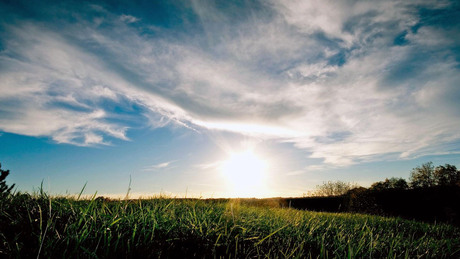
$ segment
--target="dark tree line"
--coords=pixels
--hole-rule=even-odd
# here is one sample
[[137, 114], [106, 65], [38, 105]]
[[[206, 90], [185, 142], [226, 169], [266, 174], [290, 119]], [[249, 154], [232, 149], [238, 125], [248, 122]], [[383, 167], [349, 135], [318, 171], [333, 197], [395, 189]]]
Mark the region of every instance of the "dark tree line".
[[405, 190], [410, 188], [414, 189], [419, 188], [426, 188], [438, 186], [460, 186], [460, 170], [457, 170], [456, 166], [448, 164], [438, 166], [434, 167], [432, 162], [428, 162], [416, 167], [412, 169], [410, 177], [408, 182], [402, 178], [397, 178], [393, 177], [389, 179], [388, 178], [383, 181], [376, 182], [371, 185], [370, 189], [380, 191], [378, 190], [396, 189]]
[[456, 185], [460, 186], [460, 170], [457, 170], [456, 166], [448, 164], [443, 165], [445, 166], [440, 165], [436, 167], [433, 166], [432, 162], [428, 162], [412, 170], [410, 179], [412, 188], [418, 188], [438, 186], [451, 186]]
[[307, 197], [301, 198], [286, 198], [284, 202], [294, 208], [319, 211], [340, 212], [354, 212], [386, 216], [395, 216], [429, 222], [444, 222], [460, 226], [460, 172], [454, 165], [446, 164], [435, 167], [432, 162], [428, 162], [412, 169], [409, 179], [392, 177], [372, 184], [369, 188], [360, 187], [353, 184], [340, 181], [330, 181], [317, 186], [317, 190]]
[[344, 195], [351, 191], [359, 191], [368, 190], [373, 191], [396, 190], [421, 189], [433, 187], [454, 186], [460, 187], [460, 171], [453, 165], [447, 164], [434, 167], [432, 162], [428, 162], [410, 170], [412, 171], [408, 182], [403, 178], [391, 177], [393, 178], [387, 178], [383, 181], [373, 183], [368, 189], [360, 186], [354, 183], [339, 181], [331, 181], [325, 182], [321, 185], [316, 185], [316, 190], [305, 195], [305, 196], [322, 197], [339, 196]]
[[392, 177], [393, 178], [388, 179], [388, 178], [383, 181], [376, 182], [371, 185], [370, 189], [380, 191], [380, 190], [395, 189], [400, 189], [404, 190], [409, 188], [409, 186], [405, 179]]

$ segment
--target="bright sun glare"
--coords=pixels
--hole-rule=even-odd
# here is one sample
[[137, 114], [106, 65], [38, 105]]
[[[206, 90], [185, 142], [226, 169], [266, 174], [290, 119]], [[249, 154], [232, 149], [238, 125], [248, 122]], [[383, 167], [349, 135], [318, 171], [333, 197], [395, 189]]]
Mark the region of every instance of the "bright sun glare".
[[266, 175], [268, 167], [267, 163], [256, 155], [250, 150], [232, 154], [229, 159], [224, 162], [222, 166], [222, 171], [227, 181], [229, 189], [229, 195], [233, 197], [260, 197], [265, 195], [267, 191], [266, 184]]

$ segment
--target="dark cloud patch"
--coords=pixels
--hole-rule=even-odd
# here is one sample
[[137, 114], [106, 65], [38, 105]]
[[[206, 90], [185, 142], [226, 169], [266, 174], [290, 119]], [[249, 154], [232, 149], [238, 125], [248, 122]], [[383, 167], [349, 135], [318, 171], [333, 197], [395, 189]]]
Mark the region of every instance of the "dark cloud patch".
[[[418, 22], [409, 29], [402, 32], [394, 38], [394, 45], [398, 47], [405, 47], [407, 50], [404, 57], [402, 57], [396, 62], [389, 64], [384, 75], [384, 85], [392, 87], [408, 83], [414, 87], [418, 87], [433, 79], [433, 75], [425, 71], [432, 70], [436, 67], [445, 64], [449, 64], [455, 68], [459, 69], [460, 53], [460, 37], [455, 35], [460, 35], [460, 12], [458, 3], [452, 3], [446, 7], [441, 8], [411, 7], [417, 11], [416, 15]], [[453, 58], [456, 60], [457, 64], [452, 63]]]
[[422, 26], [438, 26], [447, 29], [456, 28], [460, 28], [460, 3], [457, 1], [452, 1], [447, 7], [443, 8], [437, 8], [433, 9], [425, 8], [421, 7], [418, 13], [420, 18], [419, 23], [413, 27], [414, 33]]
[[414, 51], [409, 54], [409, 57], [405, 58], [401, 61], [394, 64], [390, 64], [387, 68], [387, 72], [383, 75], [384, 77], [383, 85], [387, 87], [393, 88], [401, 86], [410, 81], [420, 84], [420, 77], [424, 75], [424, 71], [430, 66], [431, 62], [431, 57], [430, 52], [424, 52]]
[[372, 10], [361, 14], [350, 17], [347, 21], [345, 21], [342, 27], [342, 31], [347, 32], [352, 34], [356, 33], [360, 33], [363, 29], [364, 28], [366, 28], [366, 30], [369, 30], [369, 27], [373, 27], [375, 22], [374, 23], [374, 18], [379, 14], [377, 10]]
[[328, 65], [335, 66], [341, 66], [345, 64], [347, 59], [347, 51], [341, 50], [340, 52], [328, 58]]
[[68, 101], [61, 100], [57, 100], [44, 106], [44, 108], [55, 108], [59, 110], [66, 110], [79, 113], [80, 112], [91, 112], [92, 110], [91, 108], [86, 106], [82, 106], [81, 104], [68, 102]]
[[408, 44], [409, 42], [406, 38], [407, 33], [408, 33], [407, 31], [403, 31], [394, 38], [393, 44], [399, 46], [403, 46]]
[[5, 100], [5, 99], [1, 100], [0, 105], [0, 118], [9, 119], [15, 119], [21, 116], [21, 112], [20, 112], [26, 105], [26, 103], [16, 98], [10, 98]]
[[314, 63], [322, 61], [325, 59], [327, 60], [327, 64], [333, 66], [341, 66], [346, 63], [347, 57], [354, 48], [345, 48], [342, 46], [346, 43], [341, 39], [333, 37], [326, 35], [323, 31], [318, 31], [309, 36], [314, 40], [315, 40], [317, 45], [319, 49], [326, 49], [334, 54], [331, 56], [324, 56], [324, 52], [319, 52], [315, 55], [311, 55], [307, 61], [309, 63]]
[[123, 15], [121, 14], [130, 15], [140, 18], [139, 23], [146, 25], [154, 25], [169, 29], [180, 29], [191, 25], [192, 24], [196, 23], [196, 18], [193, 14], [190, 2], [188, 1], [136, 1], [136, 5], [131, 2], [133, 1], [121, 0], [123, 1], [108, 1], [104, 3], [105, 8], [109, 11], [116, 14]]
[[345, 140], [349, 137], [353, 135], [353, 133], [349, 131], [336, 131], [338, 132], [333, 132], [325, 136], [320, 136], [315, 138], [315, 139], [318, 143], [327, 144], [340, 142]]
[[25, 21], [31, 22], [46, 23], [49, 27], [59, 28], [64, 23], [76, 23], [81, 19], [85, 19], [90, 21], [99, 18], [104, 18], [106, 13], [102, 8], [93, 2], [89, 1], [56, 1], [52, 0], [48, 1], [32, 2], [25, 0], [19, 0], [17, 1], [10, 1], [6, 3], [3, 3], [2, 10], [8, 10], [2, 19], [4, 23], [13, 24], [21, 23]]
[[342, 39], [330, 36], [326, 34], [322, 31], [316, 31], [310, 35], [308, 36], [318, 42], [319, 45], [325, 48], [330, 48], [331, 50], [335, 50], [343, 48], [342, 46], [345, 42]]

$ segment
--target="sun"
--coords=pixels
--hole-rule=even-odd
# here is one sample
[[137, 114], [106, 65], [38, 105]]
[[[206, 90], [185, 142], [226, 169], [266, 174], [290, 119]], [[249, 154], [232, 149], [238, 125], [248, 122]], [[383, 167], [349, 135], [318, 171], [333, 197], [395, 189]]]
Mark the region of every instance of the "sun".
[[221, 170], [227, 182], [229, 195], [233, 197], [259, 197], [264, 196], [267, 190], [266, 185], [266, 180], [268, 165], [266, 161], [260, 158], [250, 150], [247, 150], [243, 152], [231, 154], [227, 160], [223, 162]]

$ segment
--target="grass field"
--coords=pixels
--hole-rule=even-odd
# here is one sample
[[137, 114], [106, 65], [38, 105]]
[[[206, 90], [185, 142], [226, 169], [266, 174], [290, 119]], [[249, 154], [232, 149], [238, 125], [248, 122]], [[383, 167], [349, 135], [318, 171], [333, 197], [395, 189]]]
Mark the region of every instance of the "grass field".
[[230, 200], [214, 201], [161, 198], [147, 200], [109, 201], [101, 199], [78, 200], [77, 197], [51, 198], [44, 193], [33, 196], [16, 194], [3, 201], [0, 210], [0, 256], [31, 258], [121, 258], [158, 258], [203, 258], [362, 258], [460, 258], [460, 229], [447, 225], [434, 225], [399, 219], [355, 214], [321, 213], [282, 208], [277, 208], [268, 203], [258, 202], [254, 204], [244, 200]]

